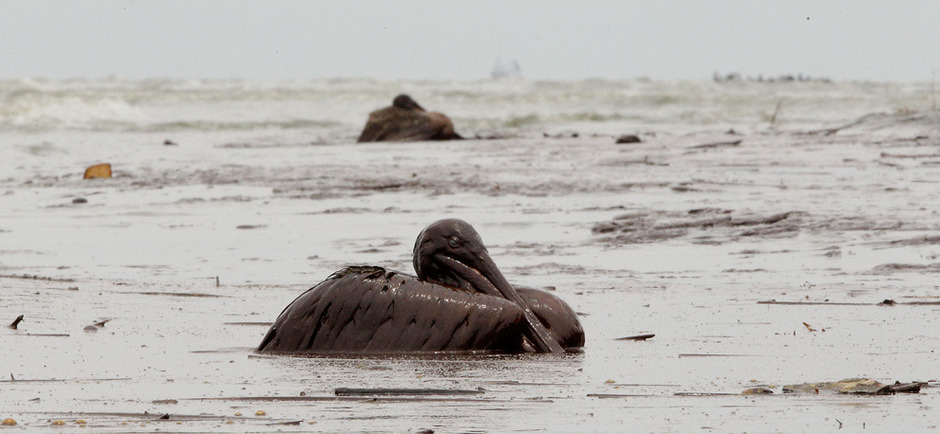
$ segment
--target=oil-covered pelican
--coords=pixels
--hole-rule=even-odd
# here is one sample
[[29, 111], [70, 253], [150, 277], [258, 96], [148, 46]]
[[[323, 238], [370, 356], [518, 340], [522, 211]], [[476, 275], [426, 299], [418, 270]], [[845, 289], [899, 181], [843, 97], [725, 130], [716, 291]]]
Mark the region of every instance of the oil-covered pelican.
[[403, 93], [394, 98], [391, 106], [371, 112], [357, 142], [394, 142], [459, 140], [464, 138], [455, 132], [452, 120], [442, 113], [427, 111], [409, 96]]
[[479, 235], [470, 224], [458, 219], [444, 219], [431, 224], [419, 234], [414, 249], [414, 262], [417, 278], [379, 267], [365, 266], [344, 268], [301, 295], [285, 308], [271, 327], [258, 348], [259, 352], [316, 353], [376, 353], [485, 350], [501, 352], [558, 352], [583, 346], [584, 333], [574, 311], [562, 300], [546, 292], [531, 288], [510, 285], [491, 259]]

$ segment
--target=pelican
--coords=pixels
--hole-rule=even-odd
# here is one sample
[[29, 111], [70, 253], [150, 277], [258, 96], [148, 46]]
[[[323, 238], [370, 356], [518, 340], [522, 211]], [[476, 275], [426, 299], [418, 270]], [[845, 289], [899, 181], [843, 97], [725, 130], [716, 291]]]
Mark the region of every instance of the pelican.
[[455, 132], [452, 120], [442, 113], [427, 111], [407, 94], [401, 94], [394, 98], [391, 106], [371, 112], [357, 142], [391, 142], [460, 140], [464, 138]]
[[281, 312], [263, 339], [256, 351], [276, 353], [392, 353], [458, 351], [485, 351], [509, 353], [530, 352], [558, 353], [583, 347], [585, 334], [574, 311], [558, 297], [534, 288], [510, 285], [490, 257], [480, 236], [470, 224], [460, 219], [443, 219], [426, 226], [415, 242], [413, 262], [417, 277], [375, 266], [351, 266], [340, 270], [298, 297]]

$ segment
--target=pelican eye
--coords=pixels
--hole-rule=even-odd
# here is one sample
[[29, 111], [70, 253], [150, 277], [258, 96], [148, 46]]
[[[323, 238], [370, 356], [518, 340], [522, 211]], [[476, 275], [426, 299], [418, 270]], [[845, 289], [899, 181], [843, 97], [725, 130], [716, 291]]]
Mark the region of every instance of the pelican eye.
[[448, 245], [452, 248], [458, 248], [459, 246], [459, 245], [458, 241], [454, 238], [450, 238], [449, 240], [448, 238]]

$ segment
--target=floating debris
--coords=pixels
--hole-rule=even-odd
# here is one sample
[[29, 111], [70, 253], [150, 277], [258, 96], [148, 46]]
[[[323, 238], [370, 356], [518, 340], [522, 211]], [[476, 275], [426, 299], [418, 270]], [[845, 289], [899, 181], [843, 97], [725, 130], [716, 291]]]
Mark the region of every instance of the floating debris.
[[908, 383], [903, 383], [897, 382], [892, 385], [886, 385], [875, 380], [863, 378], [850, 378], [834, 382], [806, 383], [793, 385], [783, 386], [783, 393], [809, 393], [818, 394], [822, 391], [827, 391], [842, 394], [887, 395], [898, 393], [919, 393], [920, 389], [925, 383], [918, 382]]
[[760, 395], [773, 394], [774, 392], [768, 388], [760, 387], [750, 388], [743, 391], [741, 395]]
[[654, 337], [656, 335], [654, 334], [638, 334], [640, 335], [636, 335], [616, 338], [613, 340], [646, 340]]
[[616, 144], [626, 144], [641, 143], [642, 141], [637, 135], [629, 134], [625, 134], [627, 135], [622, 135], [616, 139]]
[[725, 147], [735, 147], [741, 144], [743, 140], [735, 140], [733, 141], [728, 141], [718, 142], [692, 146], [689, 148], [696, 149], [703, 149]]
[[174, 399], [166, 399], [164, 400], [155, 400], [151, 402], [154, 404], [178, 404], [178, 400]]
[[413, 389], [405, 388], [336, 388], [334, 391], [335, 395], [340, 396], [363, 395], [467, 395], [484, 394], [483, 390], [442, 389], [424, 388]]

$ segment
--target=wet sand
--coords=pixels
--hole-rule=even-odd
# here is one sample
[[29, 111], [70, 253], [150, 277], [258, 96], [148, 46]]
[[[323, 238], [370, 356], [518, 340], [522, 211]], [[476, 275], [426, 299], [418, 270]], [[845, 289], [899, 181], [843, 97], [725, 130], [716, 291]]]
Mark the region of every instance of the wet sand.
[[[13, 417], [21, 427], [48, 429], [59, 419], [73, 429], [80, 418], [94, 431], [404, 431], [619, 430], [679, 432], [707, 429], [722, 431], [917, 431], [937, 428], [938, 388], [891, 396], [782, 395], [781, 385], [867, 376], [885, 383], [940, 380], [940, 286], [940, 133], [934, 115], [912, 120], [902, 115], [874, 116], [836, 131], [759, 131], [733, 135], [717, 129], [684, 134], [642, 135], [643, 143], [618, 145], [605, 133], [553, 138], [531, 133], [509, 139], [438, 143], [353, 145], [353, 139], [314, 145], [299, 130], [288, 136], [255, 131], [182, 134], [166, 147], [143, 133], [84, 133], [67, 149], [55, 132], [30, 136], [0, 177], [0, 277], [3, 326], [24, 315], [18, 329], [0, 328], [5, 349], [0, 356], [0, 418]], [[411, 247], [420, 228], [444, 216], [471, 221], [510, 282], [553, 289], [581, 315], [588, 339], [582, 354], [365, 357], [276, 357], [252, 353], [275, 316], [297, 295], [346, 264], [373, 264], [411, 272]], [[336, 388], [444, 389], [479, 393], [336, 396]], [[113, 179], [81, 180], [81, 172], [97, 159], [113, 163]], [[741, 396], [743, 389], [769, 387], [774, 395]], [[646, 341], [615, 340], [643, 332], [657, 335]]]

